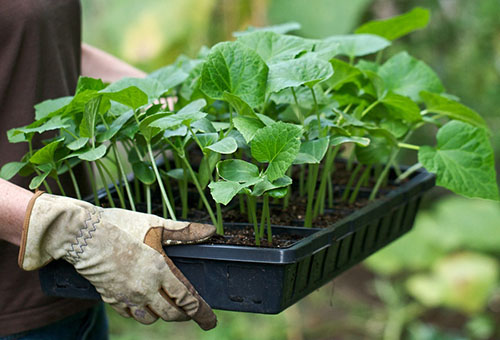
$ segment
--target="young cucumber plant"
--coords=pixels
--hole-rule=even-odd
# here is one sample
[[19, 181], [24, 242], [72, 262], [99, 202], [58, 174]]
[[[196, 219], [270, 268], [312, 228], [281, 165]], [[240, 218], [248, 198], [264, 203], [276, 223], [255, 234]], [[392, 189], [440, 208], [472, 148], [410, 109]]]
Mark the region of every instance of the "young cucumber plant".
[[[0, 175], [8, 180], [17, 174], [32, 176], [31, 189], [42, 187], [51, 192], [49, 177], [53, 179], [62, 194], [68, 191], [59, 179], [62, 174], [68, 173], [76, 197], [81, 198], [83, 194], [74, 170], [81, 162], [89, 172], [94, 199], [97, 204], [103, 203], [95, 181], [96, 175], [113, 186], [116, 196], [105, 186], [108, 205], [157, 212], [154, 197], [159, 200], [164, 217], [189, 219], [192, 208], [203, 209], [219, 233], [223, 233], [224, 208], [233, 207], [248, 216], [248, 222], [253, 226], [257, 246], [265, 236], [271, 243], [271, 211], [281, 207], [286, 210], [293, 199], [294, 205], [303, 205], [304, 226], [313, 227], [316, 218], [341, 204], [353, 204], [358, 198], [362, 187], [372, 188], [368, 199], [375, 200], [390, 181], [396, 185], [422, 168], [436, 174], [438, 184], [464, 196], [498, 200], [499, 196], [487, 125], [480, 115], [446, 92], [439, 78], [429, 66], [405, 52], [390, 54], [386, 52], [393, 40], [426, 26], [429, 19], [428, 10], [418, 8], [406, 14], [362, 25], [354, 34], [328, 37], [324, 39], [307, 39], [287, 34], [288, 25], [238, 32], [236, 40], [217, 44], [210, 49], [204, 48], [194, 60], [184, 56], [144, 79], [126, 78], [109, 85], [92, 78], [80, 78], [75, 96], [45, 101], [35, 107], [35, 122], [8, 132], [10, 142], [28, 142], [29, 152], [20, 161], [5, 164]], [[411, 139], [413, 132], [425, 125], [437, 127], [436, 146], [418, 145]], [[397, 159], [403, 149], [418, 153], [418, 162], [402, 172]], [[49, 131], [58, 132], [38, 150], [33, 144], [34, 136]], [[350, 173], [341, 184], [337, 173], [341, 167]], [[131, 169], [135, 175], [133, 181], [126, 175]], [[171, 108], [162, 105], [170, 97]]]

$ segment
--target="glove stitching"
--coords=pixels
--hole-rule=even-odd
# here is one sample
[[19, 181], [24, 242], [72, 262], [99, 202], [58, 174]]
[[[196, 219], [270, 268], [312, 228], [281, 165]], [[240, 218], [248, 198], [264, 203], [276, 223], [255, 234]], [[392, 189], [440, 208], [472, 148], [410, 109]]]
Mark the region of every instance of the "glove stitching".
[[[66, 261], [67, 260], [72, 263], [76, 263], [80, 259], [80, 255], [84, 253], [84, 248], [88, 246], [87, 240], [93, 239], [93, 234], [97, 229], [97, 224], [100, 223], [101, 217], [101, 209], [91, 208], [91, 210], [87, 210], [88, 218], [84, 222], [82, 226], [79, 230], [79, 234], [71, 245], [71, 249], [67, 251]], [[88, 236], [84, 236], [84, 232], [87, 232]], [[96, 219], [93, 221], [94, 217]]]

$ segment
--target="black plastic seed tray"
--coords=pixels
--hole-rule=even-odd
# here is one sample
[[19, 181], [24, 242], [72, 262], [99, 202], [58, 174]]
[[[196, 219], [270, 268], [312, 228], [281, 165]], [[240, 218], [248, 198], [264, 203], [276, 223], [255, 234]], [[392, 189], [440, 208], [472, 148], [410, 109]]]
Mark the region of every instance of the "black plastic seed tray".
[[[421, 171], [410, 180], [389, 193], [325, 229], [309, 229], [297, 227], [273, 227], [273, 233], [293, 233], [307, 236], [286, 249], [201, 244], [203, 245], [171, 246], [164, 249], [212, 308], [225, 310], [271, 314], [278, 313], [391, 242], [411, 229], [423, 194], [434, 185], [435, 179], [433, 174]], [[72, 266], [63, 261], [55, 261], [41, 270], [40, 275], [43, 291], [49, 295], [95, 299], [99, 297], [93, 286], [76, 272]], [[225, 226], [231, 228], [242, 227], [234, 224]]]

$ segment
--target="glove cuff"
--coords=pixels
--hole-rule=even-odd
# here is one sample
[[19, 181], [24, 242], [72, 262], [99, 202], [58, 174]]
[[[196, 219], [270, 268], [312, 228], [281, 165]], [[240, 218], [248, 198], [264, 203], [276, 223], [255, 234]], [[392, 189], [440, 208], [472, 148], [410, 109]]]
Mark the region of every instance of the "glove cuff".
[[[27, 207], [23, 224], [22, 235], [20, 244], [20, 248], [18, 256], [18, 264], [20, 268], [27, 270], [24, 266], [24, 264], [26, 249], [27, 240], [28, 236], [29, 224], [31, 216], [36, 199], [40, 197], [45, 191], [37, 191], [30, 200]], [[46, 264], [50, 262], [49, 260]]]

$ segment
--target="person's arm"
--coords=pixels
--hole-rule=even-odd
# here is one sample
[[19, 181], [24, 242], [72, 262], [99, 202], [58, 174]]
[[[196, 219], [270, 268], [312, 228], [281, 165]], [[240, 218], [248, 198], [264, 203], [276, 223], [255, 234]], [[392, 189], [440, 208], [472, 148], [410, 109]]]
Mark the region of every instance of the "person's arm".
[[87, 76], [95, 78], [99, 78], [106, 82], [113, 82], [125, 77], [132, 77], [141, 78], [146, 76], [146, 73], [119, 59], [99, 49], [84, 43], [82, 43], [82, 47], [81, 70], [82, 76]]
[[33, 197], [33, 193], [0, 178], [0, 239], [4, 240], [19, 246], [20, 244], [24, 220], [29, 201]]

